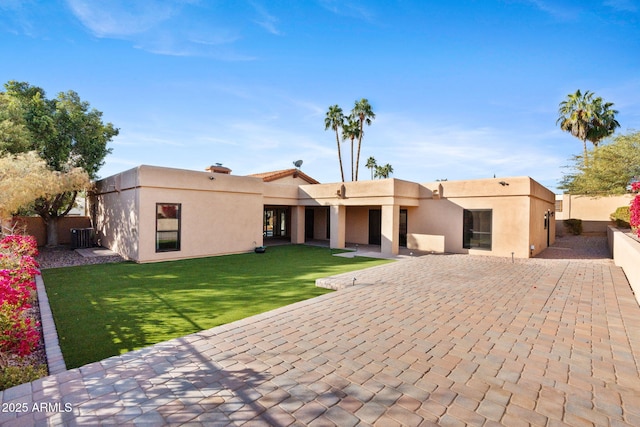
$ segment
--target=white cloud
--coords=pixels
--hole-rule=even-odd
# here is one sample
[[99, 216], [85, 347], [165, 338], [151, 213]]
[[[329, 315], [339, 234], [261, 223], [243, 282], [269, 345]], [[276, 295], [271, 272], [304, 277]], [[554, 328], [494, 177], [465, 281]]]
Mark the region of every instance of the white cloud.
[[36, 0], [2, 0], [0, 3], [0, 27], [9, 32], [15, 34], [23, 34], [33, 38], [41, 31], [35, 23], [36, 21], [31, 11], [34, 10], [38, 11], [44, 8], [40, 5], [38, 5]]
[[226, 61], [248, 61], [256, 59], [252, 56], [236, 52], [232, 47], [235, 42], [241, 39], [239, 32], [230, 24], [222, 24], [213, 19], [207, 4], [180, 0], [140, 0], [133, 2], [125, 0], [118, 0], [107, 2], [95, 2], [87, 0], [65, 0], [74, 15], [94, 36], [102, 38], [112, 38], [130, 41], [134, 47], [156, 54], [174, 56], [197, 56], [208, 57]]
[[176, 3], [169, 1], [147, 0], [140, 0], [133, 2], [124, 0], [104, 2], [96, 2], [85, 0], [67, 0], [68, 6], [81, 23], [95, 35], [99, 37], [110, 37], [123, 38], [148, 31], [169, 19], [177, 12]]
[[604, 2], [605, 5], [610, 7], [618, 11], [627, 12], [638, 12], [638, 6], [635, 1], [631, 0], [609, 0]]
[[251, 4], [259, 15], [259, 19], [254, 21], [272, 35], [282, 35], [282, 33], [277, 27], [278, 19], [267, 11], [262, 5], [252, 2]]
[[356, 18], [368, 22], [374, 21], [375, 15], [371, 9], [360, 3], [355, 1], [331, 0], [319, 0], [319, 3], [322, 7], [331, 12], [338, 15]]
[[[489, 127], [469, 128], [459, 124], [439, 124], [380, 112], [364, 139], [362, 148], [365, 159], [372, 154], [382, 164], [391, 163], [396, 171], [395, 177], [422, 182], [438, 179], [463, 179], [484, 178], [496, 176], [530, 176], [535, 179], [556, 181], [561, 175], [560, 166], [566, 163], [565, 159], [556, 147], [542, 146], [539, 141], [548, 141], [551, 136], [533, 132], [518, 134]], [[558, 132], [554, 132], [560, 139], [562, 135]]]
[[522, 0], [526, 3], [530, 4], [534, 6], [541, 11], [546, 13], [552, 16], [557, 19], [564, 20], [571, 20], [576, 19], [579, 14], [581, 9], [564, 4], [559, 4], [559, 2], [544, 0]]

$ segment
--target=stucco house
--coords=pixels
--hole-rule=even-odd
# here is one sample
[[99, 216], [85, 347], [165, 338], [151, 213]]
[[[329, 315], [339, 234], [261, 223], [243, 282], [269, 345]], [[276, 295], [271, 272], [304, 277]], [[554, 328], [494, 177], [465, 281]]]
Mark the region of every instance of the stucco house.
[[204, 172], [143, 165], [98, 181], [92, 200], [91, 215], [99, 243], [136, 262], [149, 262], [254, 251], [255, 246], [268, 245], [272, 238], [297, 244], [313, 241], [325, 241], [333, 248], [344, 248], [348, 243], [379, 245], [382, 254], [395, 255], [403, 247], [418, 251], [461, 253], [527, 258], [540, 252], [555, 240], [554, 205], [556, 195], [529, 177], [518, 177], [424, 183], [392, 179], [322, 184], [295, 168], [250, 176], [235, 176], [228, 169], [213, 165]]

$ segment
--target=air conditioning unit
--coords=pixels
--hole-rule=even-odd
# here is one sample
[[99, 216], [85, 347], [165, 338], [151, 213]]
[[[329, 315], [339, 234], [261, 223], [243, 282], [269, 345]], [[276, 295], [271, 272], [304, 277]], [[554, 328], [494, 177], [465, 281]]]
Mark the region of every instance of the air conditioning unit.
[[89, 248], [93, 246], [93, 240], [92, 242], [93, 232], [93, 228], [71, 228], [71, 243], [72, 249]]

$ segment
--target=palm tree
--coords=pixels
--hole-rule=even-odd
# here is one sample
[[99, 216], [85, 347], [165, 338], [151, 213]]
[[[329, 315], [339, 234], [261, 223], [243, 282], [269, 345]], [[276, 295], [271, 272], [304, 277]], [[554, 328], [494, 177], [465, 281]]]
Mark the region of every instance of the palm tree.
[[325, 131], [331, 129], [335, 131], [339, 162], [342, 182], [344, 182], [344, 176], [339, 135], [338, 129], [343, 128], [345, 118], [342, 109], [338, 105], [330, 106], [325, 118]]
[[353, 117], [349, 117], [347, 123], [343, 125], [343, 141], [348, 138], [351, 142], [351, 180], [354, 181], [354, 139], [359, 138], [360, 130], [358, 121], [354, 120]]
[[601, 97], [595, 97], [593, 92], [587, 91], [583, 94], [578, 90], [573, 94], [569, 94], [566, 100], [559, 103], [559, 117], [555, 124], [560, 124], [561, 130], [569, 132], [583, 142], [583, 147], [585, 163], [588, 161], [587, 156], [586, 140], [590, 140], [597, 147], [599, 141], [613, 133], [615, 128], [619, 127], [619, 123], [615, 120], [616, 110], [612, 110], [613, 103], [604, 103]]
[[359, 101], [356, 101], [354, 107], [351, 112], [351, 116], [359, 121], [359, 126], [360, 132], [358, 138], [358, 145], [356, 161], [356, 165], [355, 180], [358, 181], [359, 159], [360, 159], [361, 143], [364, 132], [363, 128], [364, 124], [370, 125], [373, 118], [375, 118], [375, 114], [373, 113], [372, 108], [367, 99], [363, 98]]
[[376, 166], [376, 169], [375, 176], [382, 179], [387, 178], [393, 173], [393, 167], [389, 164], [387, 163], [386, 165], [382, 166]]
[[596, 149], [601, 140], [613, 134], [616, 128], [621, 126], [615, 118], [615, 115], [619, 112], [616, 110], [612, 110], [613, 103], [603, 103], [603, 99], [599, 97], [594, 100], [594, 106], [597, 113], [597, 117], [593, 122], [593, 127], [587, 135], [587, 140], [591, 141]]
[[367, 160], [366, 164], [365, 166], [370, 169], [371, 173], [371, 178], [373, 181], [374, 177], [374, 169], [376, 168], [377, 164], [376, 159], [372, 156], [370, 156]]

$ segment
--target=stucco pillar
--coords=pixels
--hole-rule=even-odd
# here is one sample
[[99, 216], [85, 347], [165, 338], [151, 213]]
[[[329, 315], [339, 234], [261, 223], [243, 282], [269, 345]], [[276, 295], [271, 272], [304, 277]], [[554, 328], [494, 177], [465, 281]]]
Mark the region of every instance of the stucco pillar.
[[346, 207], [341, 205], [336, 206], [330, 206], [329, 214], [330, 216], [330, 247], [341, 249], [345, 248], [346, 224]]
[[291, 244], [301, 244], [305, 242], [305, 206], [293, 206], [291, 212]]
[[381, 215], [381, 253], [385, 255], [397, 255], [399, 252], [399, 235], [400, 213], [400, 207], [393, 205], [383, 205]]

